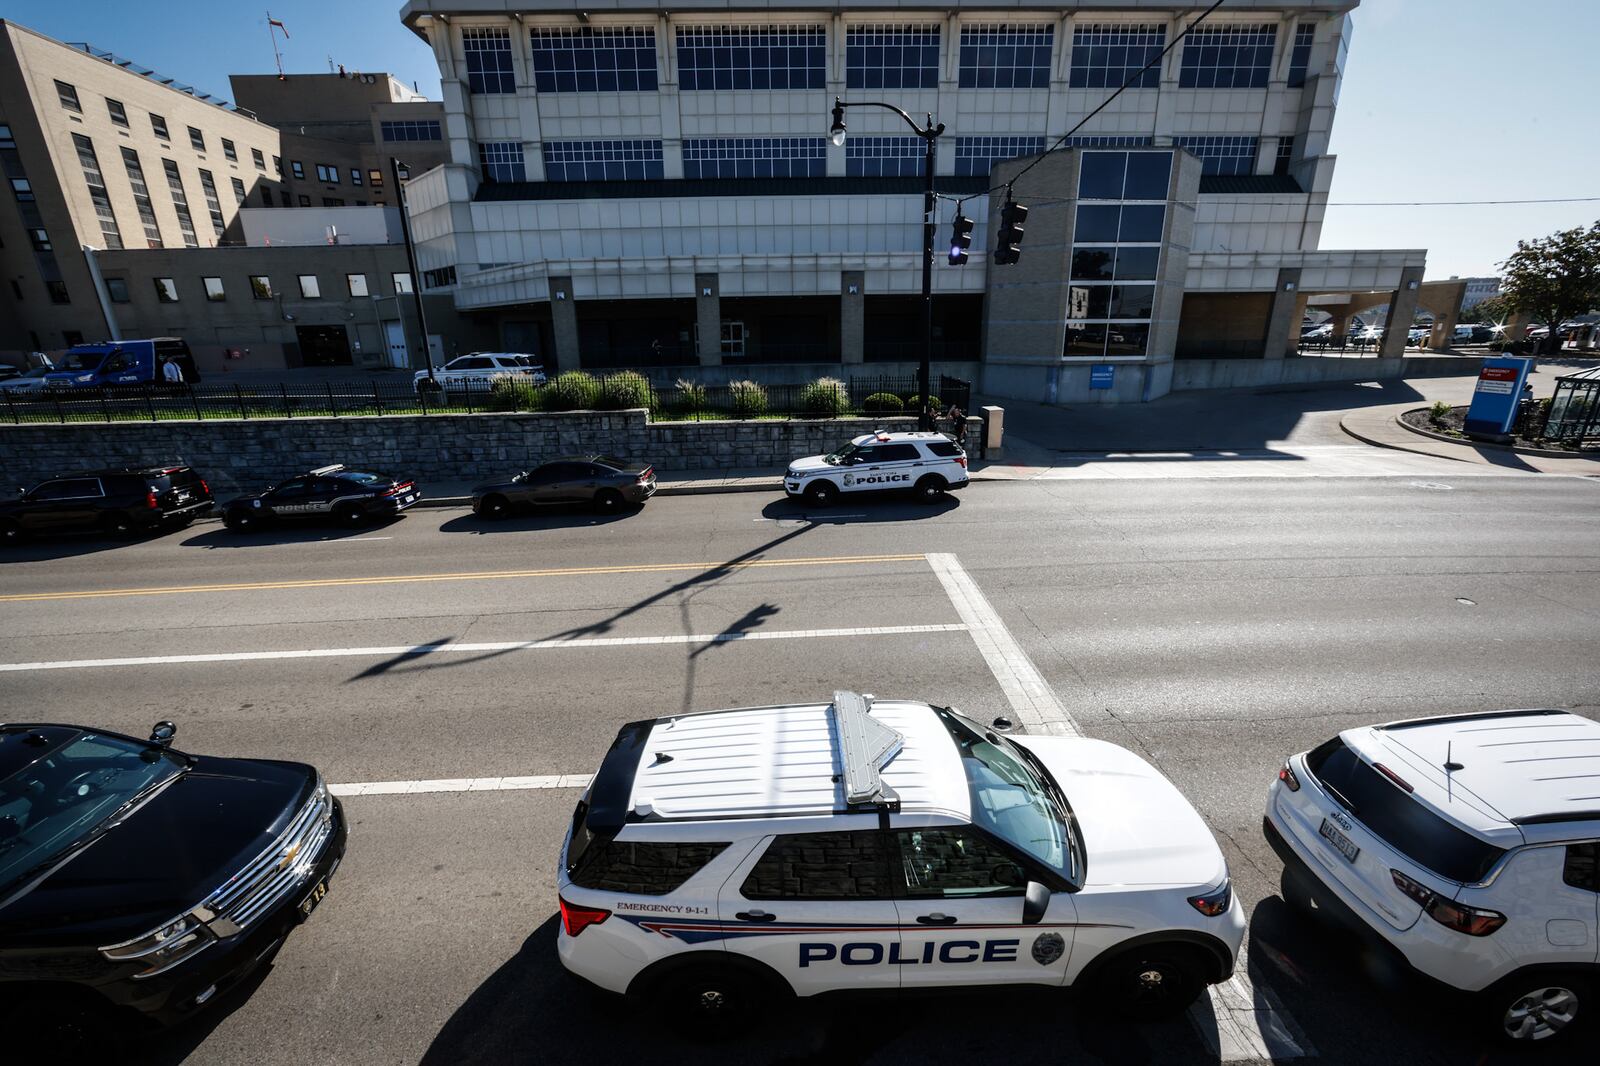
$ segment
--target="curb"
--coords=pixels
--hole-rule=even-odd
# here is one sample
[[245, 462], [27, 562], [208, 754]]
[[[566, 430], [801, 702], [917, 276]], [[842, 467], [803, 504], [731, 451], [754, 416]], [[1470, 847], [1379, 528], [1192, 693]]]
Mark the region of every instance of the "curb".
[[1561, 451], [1523, 447], [1476, 440], [1469, 441], [1421, 429], [1407, 423], [1402, 419], [1405, 414], [1428, 410], [1428, 408], [1413, 408], [1396, 415], [1395, 421], [1402, 428], [1414, 434], [1447, 443], [1471, 447], [1485, 447], [1517, 454], [1549, 458], [1568, 458], [1583, 459], [1593, 457], [1582, 452]]
[[1372, 446], [1392, 450], [1396, 450], [1412, 454], [1420, 454], [1455, 461], [1471, 463], [1471, 460], [1451, 455], [1439, 455], [1434, 452], [1407, 447], [1403, 444], [1390, 442], [1365, 435], [1352, 428], [1342, 416], [1339, 424], [1341, 431], [1361, 442]]

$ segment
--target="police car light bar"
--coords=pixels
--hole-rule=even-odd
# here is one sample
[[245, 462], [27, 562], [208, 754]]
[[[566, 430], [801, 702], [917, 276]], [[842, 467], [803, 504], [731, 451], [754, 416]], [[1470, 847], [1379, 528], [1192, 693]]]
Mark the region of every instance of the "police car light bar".
[[313, 469], [307, 472], [313, 476], [324, 476], [344, 470], [345, 468], [343, 464], [333, 464]]
[[880, 769], [901, 750], [904, 739], [901, 734], [871, 717], [868, 698], [854, 692], [836, 691], [830, 708], [837, 734], [845, 788], [845, 800], [848, 805], [891, 803], [898, 800], [893, 791], [880, 778]]

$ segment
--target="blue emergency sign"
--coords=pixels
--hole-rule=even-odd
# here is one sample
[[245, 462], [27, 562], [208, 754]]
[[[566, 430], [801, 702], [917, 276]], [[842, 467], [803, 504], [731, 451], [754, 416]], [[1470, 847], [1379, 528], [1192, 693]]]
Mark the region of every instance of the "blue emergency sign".
[[1092, 364], [1090, 370], [1090, 389], [1112, 389], [1114, 382], [1115, 364]]
[[1498, 356], [1484, 361], [1464, 425], [1465, 432], [1470, 435], [1499, 436], [1509, 434], [1516, 418], [1518, 403], [1533, 360]]

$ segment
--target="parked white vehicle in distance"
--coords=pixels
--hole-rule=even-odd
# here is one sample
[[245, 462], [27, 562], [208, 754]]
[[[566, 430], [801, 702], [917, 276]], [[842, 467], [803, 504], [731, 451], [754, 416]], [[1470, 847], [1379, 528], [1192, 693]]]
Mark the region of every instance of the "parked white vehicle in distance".
[[46, 376], [57, 368], [49, 367], [35, 367], [20, 374], [0, 380], [0, 391], [19, 393], [33, 392], [42, 390], [45, 385]]
[[441, 390], [486, 390], [496, 380], [507, 377], [523, 377], [536, 386], [546, 382], [545, 372], [534, 356], [516, 353], [485, 353], [481, 352], [458, 356], [442, 367], [435, 370], [431, 382], [428, 371], [419, 371], [414, 374], [414, 387], [419, 393], [426, 389]]

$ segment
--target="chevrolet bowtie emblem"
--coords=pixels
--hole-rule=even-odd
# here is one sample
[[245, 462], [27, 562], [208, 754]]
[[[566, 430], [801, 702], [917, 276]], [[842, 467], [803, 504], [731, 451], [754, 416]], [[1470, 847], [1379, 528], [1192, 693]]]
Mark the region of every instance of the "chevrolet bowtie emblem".
[[297, 843], [291, 846], [277, 865], [277, 869], [281, 871], [285, 870], [293, 863], [301, 848], [301, 844]]

